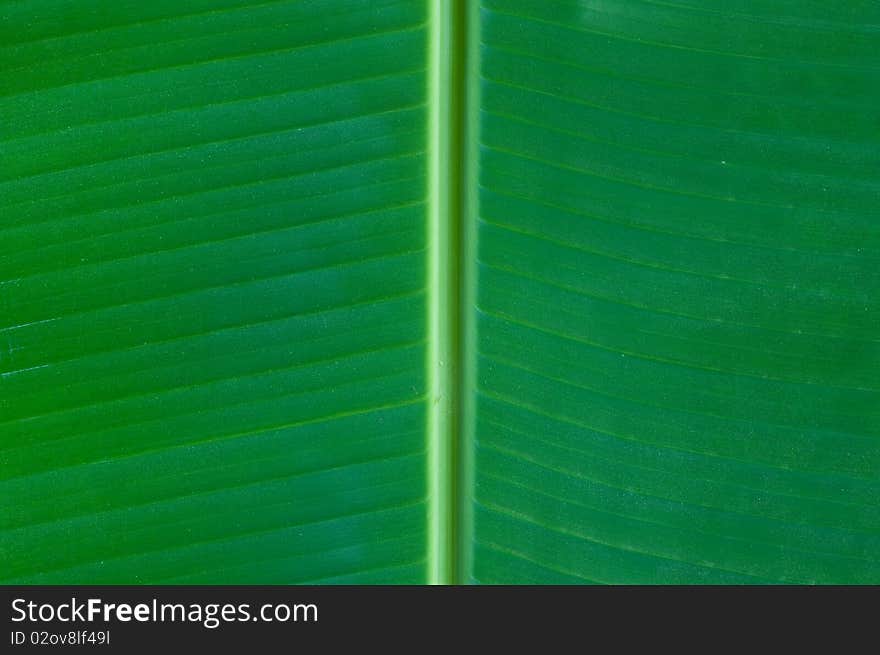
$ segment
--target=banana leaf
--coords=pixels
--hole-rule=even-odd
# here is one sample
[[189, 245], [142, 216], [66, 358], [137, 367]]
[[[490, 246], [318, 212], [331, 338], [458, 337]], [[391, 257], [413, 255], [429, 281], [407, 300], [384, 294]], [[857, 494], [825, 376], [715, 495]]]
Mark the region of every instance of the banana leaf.
[[707, 0], [189, 0], [11, 0], [0, 3], [0, 584], [879, 583], [880, 567], [880, 6], [869, 1]]

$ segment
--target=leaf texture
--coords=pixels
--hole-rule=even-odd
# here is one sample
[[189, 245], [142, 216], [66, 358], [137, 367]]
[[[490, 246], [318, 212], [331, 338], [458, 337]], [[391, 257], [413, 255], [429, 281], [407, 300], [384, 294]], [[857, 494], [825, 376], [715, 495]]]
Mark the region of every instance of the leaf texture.
[[427, 6], [406, 0], [196, 1], [21, 0], [0, 5], [0, 533], [0, 579], [5, 583], [181, 583], [422, 582], [426, 579], [425, 351]]
[[0, 3], [0, 583], [597, 583], [879, 583], [880, 579], [880, 11], [874, 2], [639, 0], [189, 0], [12, 0]]
[[478, 14], [479, 104], [472, 109], [479, 134], [478, 193], [474, 389], [472, 545], [467, 579], [484, 583], [863, 583], [880, 581], [880, 254], [880, 11], [875, 3], [743, 0], [725, 2], [482, 0]]

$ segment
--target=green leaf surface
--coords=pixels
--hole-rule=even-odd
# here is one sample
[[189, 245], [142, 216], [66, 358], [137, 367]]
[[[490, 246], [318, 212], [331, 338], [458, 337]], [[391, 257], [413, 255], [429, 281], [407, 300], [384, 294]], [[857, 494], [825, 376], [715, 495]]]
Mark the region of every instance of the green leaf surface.
[[876, 583], [880, 581], [880, 11], [876, 2], [797, 0], [273, 0], [0, 0], [0, 583]]
[[478, 582], [727, 583], [852, 583], [880, 581], [880, 187], [880, 16], [877, 3], [580, 1], [483, 0], [479, 15], [479, 105], [472, 108], [479, 131], [474, 389], [472, 555], [468, 577]]
[[189, 2], [26, 1], [0, 5], [0, 303], [0, 478], [0, 579], [10, 583], [187, 583], [418, 582], [426, 580], [426, 174], [427, 13], [425, 3], [407, 1]]

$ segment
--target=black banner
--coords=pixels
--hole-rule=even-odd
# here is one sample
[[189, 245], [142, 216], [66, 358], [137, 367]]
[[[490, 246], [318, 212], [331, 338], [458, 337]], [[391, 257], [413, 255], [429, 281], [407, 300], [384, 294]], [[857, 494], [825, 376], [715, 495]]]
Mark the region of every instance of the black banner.
[[880, 593], [879, 587], [372, 587], [273, 586], [269, 587], [162, 587], [79, 586], [73, 587], [1, 587], [5, 628], [0, 652], [66, 649], [88, 652], [204, 652], [217, 647], [223, 652], [290, 652], [301, 647], [337, 648], [394, 646], [418, 652], [445, 647], [474, 647], [475, 635], [495, 646], [506, 644], [544, 646], [570, 644], [581, 650], [604, 652], [646, 643], [681, 644], [694, 641], [710, 648], [737, 643], [767, 646], [772, 639], [790, 647], [794, 639], [839, 646], [861, 641], [863, 632], [872, 644]]

